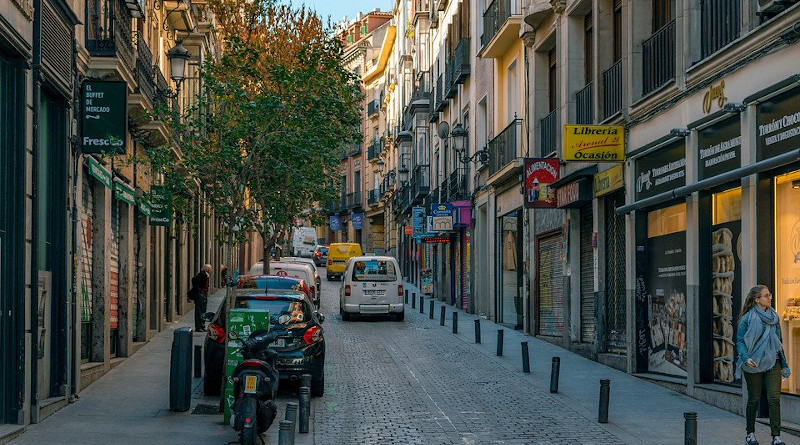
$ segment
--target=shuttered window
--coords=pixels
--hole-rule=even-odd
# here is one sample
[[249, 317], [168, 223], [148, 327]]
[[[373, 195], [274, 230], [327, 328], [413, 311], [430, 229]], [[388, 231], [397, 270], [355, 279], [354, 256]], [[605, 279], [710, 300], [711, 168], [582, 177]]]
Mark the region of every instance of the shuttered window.
[[596, 329], [594, 282], [594, 262], [592, 242], [593, 224], [593, 217], [592, 206], [588, 205], [580, 209], [580, 294], [581, 310], [580, 314], [581, 342], [594, 342]]
[[111, 332], [110, 337], [111, 355], [115, 356], [118, 349], [118, 319], [119, 287], [119, 208], [120, 202], [114, 197], [111, 202], [111, 231], [112, 233], [110, 247], [110, 296], [109, 307], [110, 311], [109, 319]]
[[608, 352], [624, 354], [627, 350], [626, 329], [625, 265], [625, 221], [623, 215], [617, 215], [615, 209], [624, 205], [624, 193], [616, 193], [606, 198], [606, 253], [605, 257], [606, 263], [606, 327], [608, 347]]
[[563, 272], [561, 256], [563, 238], [559, 235], [540, 239], [538, 254], [539, 280], [538, 284], [539, 302], [538, 320], [539, 324], [539, 335], [558, 336], [564, 333], [564, 307], [563, 284]]
[[92, 248], [93, 212], [93, 180], [85, 169], [82, 179], [81, 212], [79, 219], [79, 249], [81, 280], [80, 284], [81, 306], [81, 359], [85, 361], [89, 359], [91, 346], [92, 286], [93, 278], [92, 274], [93, 260]]

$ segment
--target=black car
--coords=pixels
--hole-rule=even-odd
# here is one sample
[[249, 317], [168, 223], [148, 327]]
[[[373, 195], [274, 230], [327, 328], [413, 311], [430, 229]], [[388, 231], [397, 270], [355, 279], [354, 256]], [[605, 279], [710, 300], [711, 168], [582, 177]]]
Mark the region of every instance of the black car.
[[329, 246], [317, 246], [312, 257], [313, 260], [317, 267], [323, 267], [326, 265], [328, 256]]
[[[278, 353], [277, 366], [281, 380], [298, 380], [303, 373], [312, 375], [311, 392], [312, 396], [322, 396], [324, 392], [324, 377], [325, 343], [321, 324], [325, 317], [315, 310], [313, 305], [305, 294], [299, 291], [287, 290], [272, 290], [268, 291], [253, 289], [251, 290], [239, 290], [235, 298], [235, 308], [267, 309], [270, 313], [270, 331], [277, 331], [281, 334], [277, 342], [273, 344], [273, 349]], [[210, 319], [204, 344], [204, 394], [219, 394], [222, 387], [222, 381], [226, 339], [227, 307], [224, 299], [215, 314], [207, 313], [206, 317]]]

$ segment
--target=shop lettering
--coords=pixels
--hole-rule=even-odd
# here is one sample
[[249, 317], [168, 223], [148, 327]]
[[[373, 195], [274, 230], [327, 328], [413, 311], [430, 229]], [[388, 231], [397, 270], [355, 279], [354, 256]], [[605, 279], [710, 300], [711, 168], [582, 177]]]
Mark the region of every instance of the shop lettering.
[[768, 134], [778, 131], [782, 130], [784, 128], [800, 123], [800, 110], [798, 112], [775, 119], [771, 122], [763, 125], [759, 125], [759, 136], [762, 137]]
[[550, 163], [539, 161], [533, 162], [526, 173], [528, 177], [532, 175], [538, 170], [545, 170], [554, 178], [558, 177], [558, 171], [552, 167]]
[[83, 146], [122, 146], [122, 140], [103, 139], [99, 139], [87, 137], [83, 137]]
[[637, 181], [637, 192], [641, 192], [645, 187], [647, 191], [651, 188], [652, 184], [651, 178], [652, 170], [649, 170], [645, 173], [641, 173]]
[[724, 94], [725, 82], [721, 81], [719, 85], [711, 85], [708, 91], [705, 93], [703, 101], [703, 111], [706, 113], [710, 113], [713, 102], [716, 100], [719, 108], [723, 107], [727, 100]]
[[[577, 159], [587, 160], [591, 161], [596, 160], [618, 160], [619, 158], [618, 153], [612, 152], [604, 152], [586, 153], [581, 151], [577, 151], [574, 156]], [[585, 147], [588, 148], [593, 148], [591, 147]]]
[[577, 126], [573, 128], [573, 135], [617, 135], [619, 130], [615, 127], [595, 127], [581, 126]]
[[579, 197], [579, 187], [577, 182], [565, 186], [557, 190], [557, 204], [559, 207], [578, 201]]

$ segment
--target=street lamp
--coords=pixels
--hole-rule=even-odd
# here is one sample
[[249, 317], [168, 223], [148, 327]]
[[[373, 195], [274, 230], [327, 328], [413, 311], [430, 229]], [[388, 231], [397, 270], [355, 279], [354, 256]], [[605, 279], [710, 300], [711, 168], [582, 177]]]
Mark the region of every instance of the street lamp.
[[377, 162], [378, 169], [379, 173], [383, 173], [385, 165], [385, 162], [381, 159], [380, 158]]
[[180, 90], [181, 83], [185, 80], [188, 62], [191, 56], [190, 51], [183, 46], [181, 41], [177, 41], [175, 46], [167, 51], [167, 56], [170, 66], [170, 78], [176, 83], [176, 89], [173, 93], [171, 89], [161, 94], [171, 99], [178, 97]]
[[453, 141], [453, 145], [454, 149], [459, 155], [463, 155], [466, 145], [466, 141], [468, 134], [464, 128], [461, 123], [457, 123], [453, 128], [450, 134]]

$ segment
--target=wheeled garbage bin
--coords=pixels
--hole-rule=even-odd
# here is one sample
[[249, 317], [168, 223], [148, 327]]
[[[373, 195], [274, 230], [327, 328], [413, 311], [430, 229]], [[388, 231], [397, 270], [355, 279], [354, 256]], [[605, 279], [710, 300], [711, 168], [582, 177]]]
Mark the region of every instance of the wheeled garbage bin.
[[190, 409], [191, 400], [192, 358], [192, 337], [193, 329], [189, 327], [183, 327], [175, 330], [173, 340], [171, 352], [170, 381], [170, 410], [175, 411], [184, 412]]

